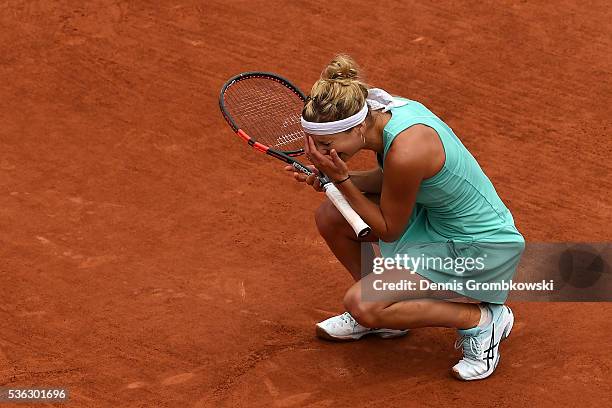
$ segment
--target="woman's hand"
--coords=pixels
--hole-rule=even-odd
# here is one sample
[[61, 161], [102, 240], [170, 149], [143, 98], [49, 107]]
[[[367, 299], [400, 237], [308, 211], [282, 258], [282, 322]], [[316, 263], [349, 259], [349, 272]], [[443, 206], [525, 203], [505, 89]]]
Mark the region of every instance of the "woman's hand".
[[319, 173], [315, 166], [311, 165], [305, 166], [310, 169], [314, 173], [308, 176], [301, 172], [297, 172], [293, 166], [289, 165], [285, 167], [285, 170], [291, 173], [295, 179], [299, 182], [304, 182], [312, 186], [315, 190], [319, 192], [323, 192], [324, 190], [321, 185], [318, 177]]
[[313, 164], [325, 174], [333, 182], [337, 182], [345, 179], [350, 175], [346, 164], [338, 155], [335, 149], [331, 149], [329, 156], [321, 154], [317, 149], [315, 143], [309, 135], [306, 135], [305, 144], [305, 151], [307, 156]]

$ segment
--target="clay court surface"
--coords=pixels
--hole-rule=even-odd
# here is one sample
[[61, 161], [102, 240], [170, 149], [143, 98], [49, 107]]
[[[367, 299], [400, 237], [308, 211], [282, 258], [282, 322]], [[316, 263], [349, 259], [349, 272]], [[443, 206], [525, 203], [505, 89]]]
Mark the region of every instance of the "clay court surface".
[[[365, 68], [369, 83], [426, 104], [449, 124], [477, 158], [514, 215], [518, 227], [529, 242], [610, 241], [612, 220], [611, 59], [612, 15], [609, 2], [600, 0], [585, 5], [577, 1], [420, 2], [182, 1], [163, 6], [156, 2], [53, 2], [13, 1], [0, 3], [0, 386], [65, 386], [71, 391], [70, 407], [221, 407], [518, 406], [603, 406], [610, 402], [612, 305], [604, 303], [511, 303], [518, 318], [512, 335], [502, 348], [501, 364], [490, 380], [461, 384], [448, 373], [460, 356], [453, 348], [453, 329], [420, 329], [399, 340], [370, 339], [352, 344], [325, 343], [314, 338], [314, 323], [342, 311], [341, 297], [352, 281], [318, 235], [312, 213], [324, 196], [298, 185], [285, 175], [280, 164], [253, 152], [234, 136], [217, 109], [218, 91], [228, 77], [246, 70], [279, 72], [307, 90], [335, 52], [348, 52]], [[375, 161], [362, 154], [350, 166], [363, 169]]]

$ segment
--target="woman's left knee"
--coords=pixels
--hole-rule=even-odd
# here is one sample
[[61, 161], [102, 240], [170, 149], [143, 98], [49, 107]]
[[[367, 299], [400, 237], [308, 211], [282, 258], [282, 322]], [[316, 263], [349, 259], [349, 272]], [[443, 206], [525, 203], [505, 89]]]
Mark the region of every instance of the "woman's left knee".
[[360, 290], [354, 290], [351, 288], [344, 297], [344, 304], [345, 308], [358, 323], [366, 327], [378, 327], [379, 321], [379, 314], [381, 309], [381, 305], [375, 302], [364, 302], [361, 298]]

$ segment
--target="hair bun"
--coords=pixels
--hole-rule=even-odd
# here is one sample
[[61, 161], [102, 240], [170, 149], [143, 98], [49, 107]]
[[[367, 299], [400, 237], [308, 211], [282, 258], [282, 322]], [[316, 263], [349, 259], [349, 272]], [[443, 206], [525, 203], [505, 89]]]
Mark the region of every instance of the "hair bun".
[[328, 65], [321, 74], [321, 79], [336, 80], [360, 80], [360, 72], [359, 68], [353, 59], [347, 55], [337, 55]]
[[303, 118], [311, 122], [328, 122], [343, 119], [355, 114], [363, 108], [368, 92], [368, 86], [362, 82], [359, 68], [352, 58], [346, 55], [337, 55], [324, 69], [319, 80], [312, 86], [309, 99], [305, 103], [302, 113]]

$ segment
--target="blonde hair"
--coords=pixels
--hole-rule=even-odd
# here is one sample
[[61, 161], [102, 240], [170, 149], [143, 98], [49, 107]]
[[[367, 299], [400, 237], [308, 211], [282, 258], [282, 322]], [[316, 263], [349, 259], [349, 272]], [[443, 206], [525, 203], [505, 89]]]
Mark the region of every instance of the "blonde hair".
[[354, 60], [349, 55], [337, 55], [322, 72], [320, 78], [313, 86], [302, 112], [304, 119], [311, 122], [326, 122], [344, 119], [357, 113], [363, 108], [367, 94], [368, 86], [361, 79], [361, 72]]

